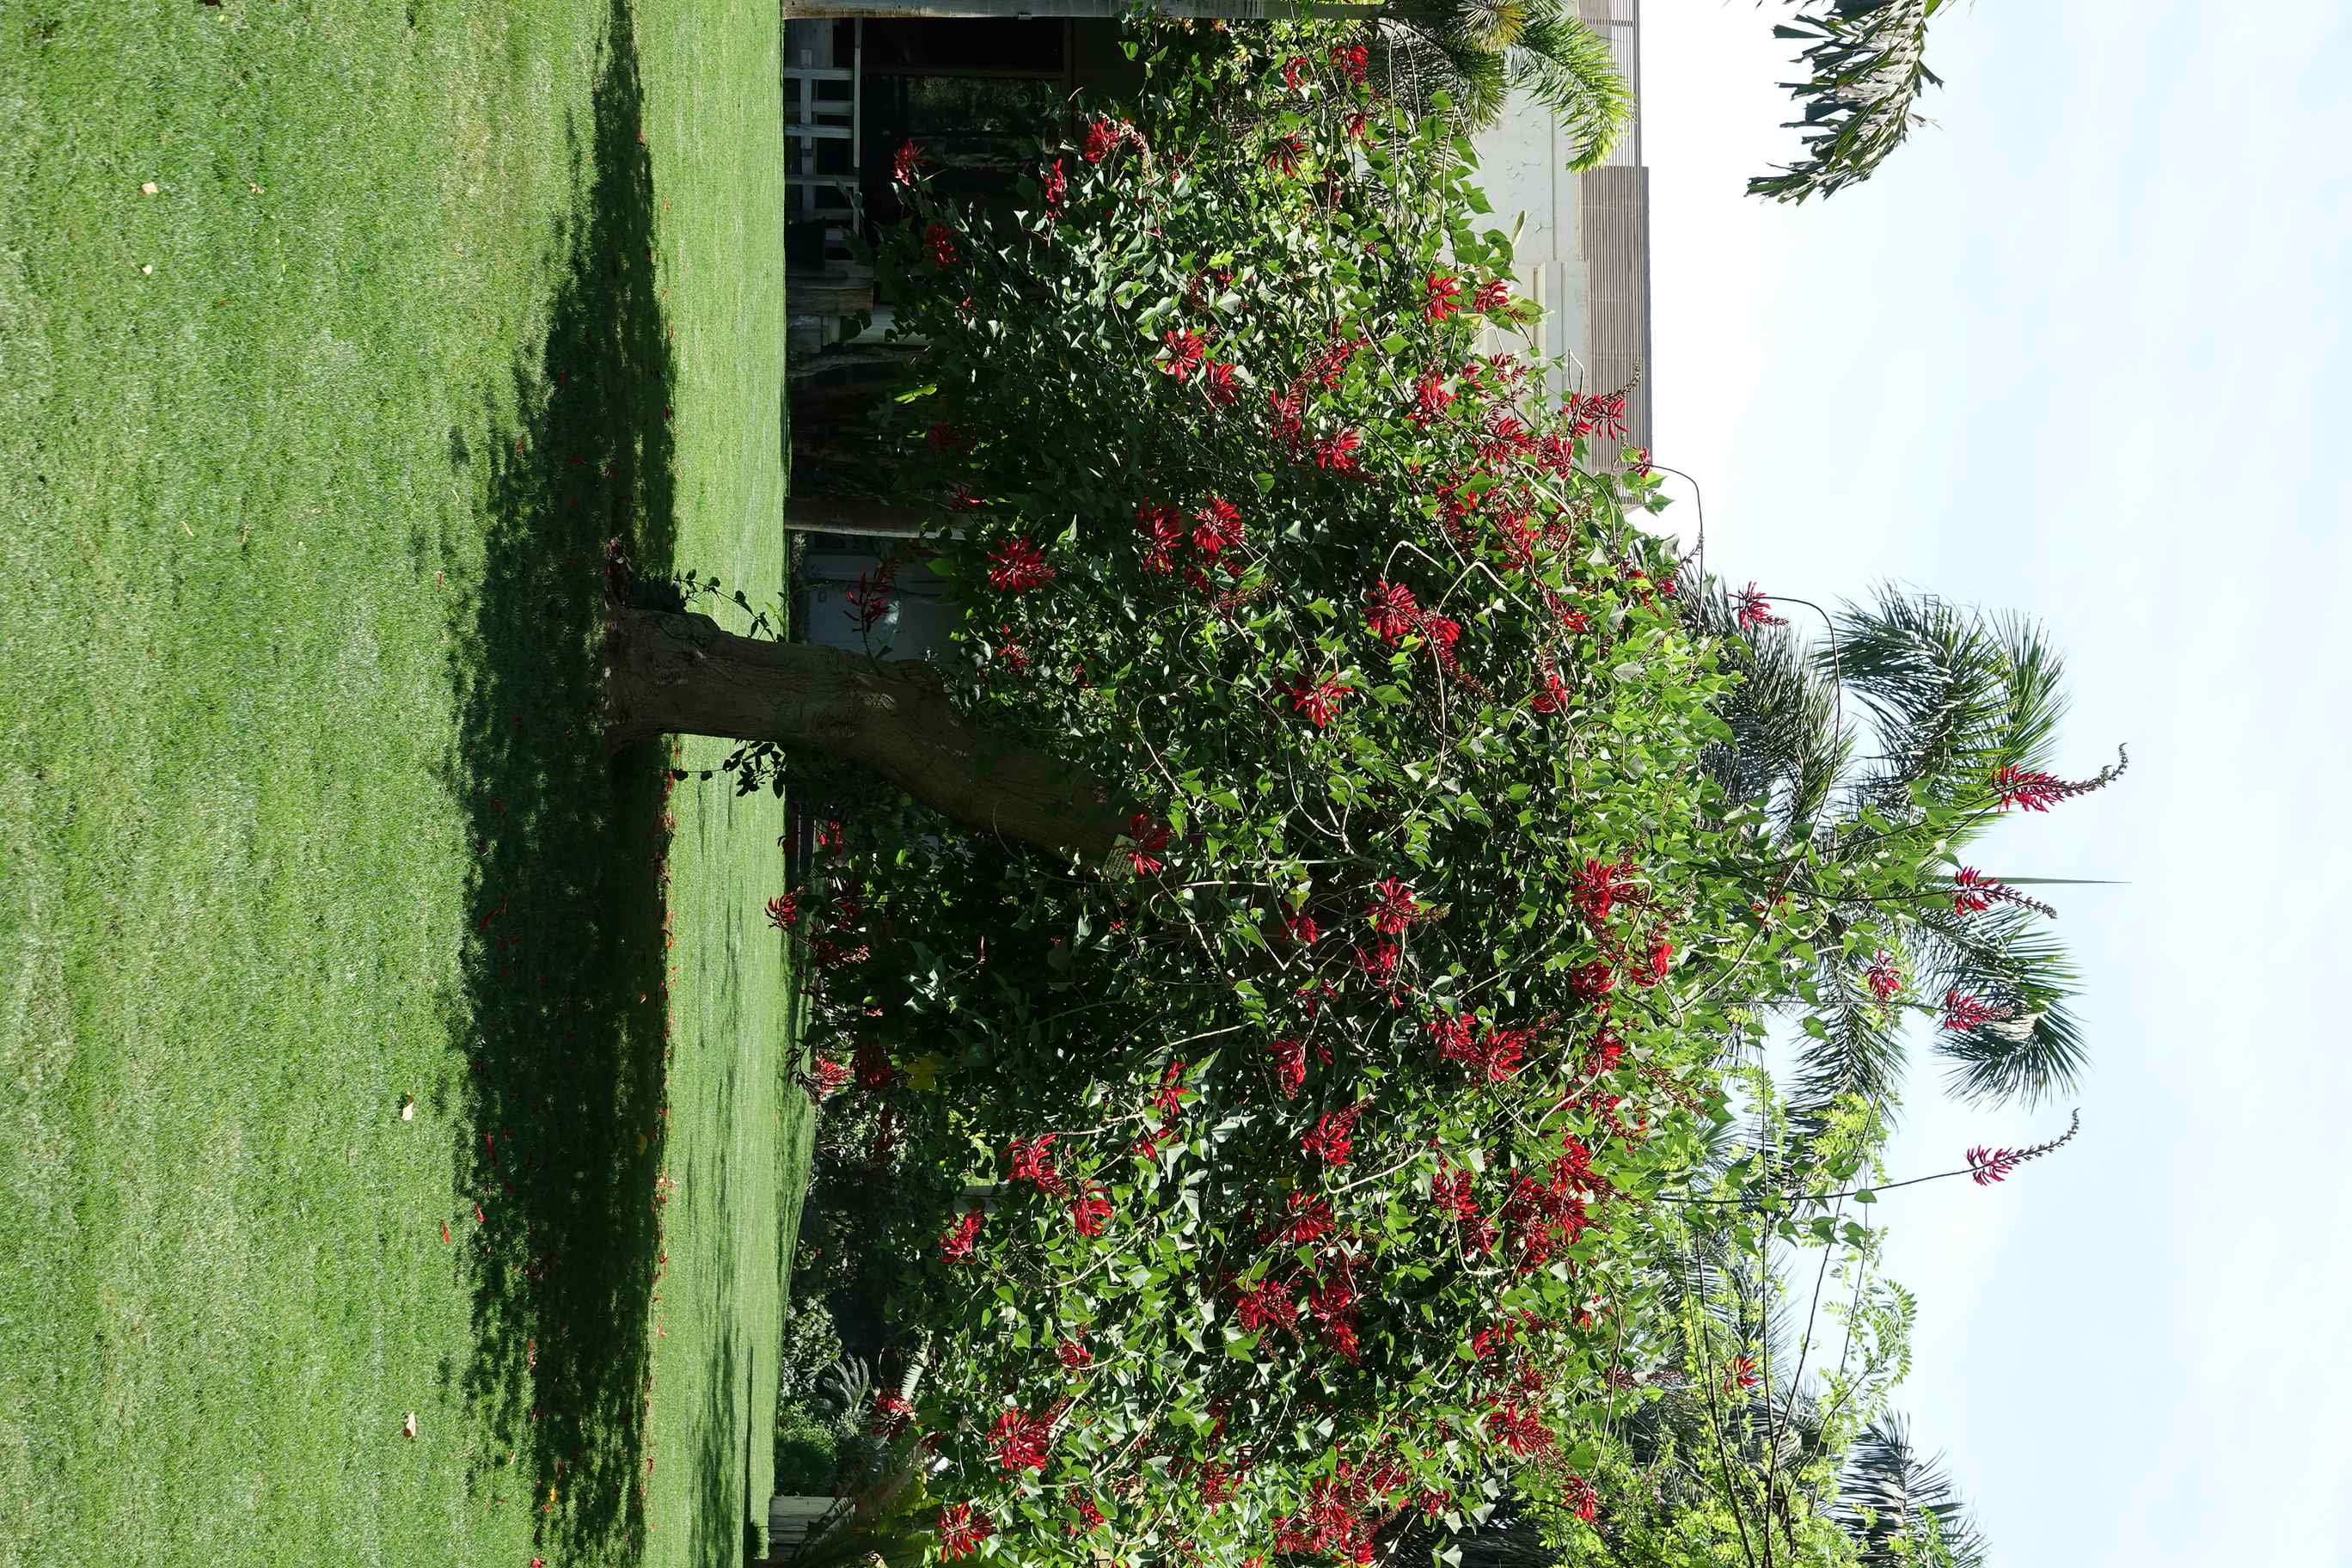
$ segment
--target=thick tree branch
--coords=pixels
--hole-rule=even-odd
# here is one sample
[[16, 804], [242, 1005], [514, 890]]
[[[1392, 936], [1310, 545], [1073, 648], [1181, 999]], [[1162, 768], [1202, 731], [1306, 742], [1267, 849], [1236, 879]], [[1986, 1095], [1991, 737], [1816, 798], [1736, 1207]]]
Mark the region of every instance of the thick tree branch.
[[1112, 856], [1123, 822], [1097, 779], [1020, 739], [971, 722], [952, 706], [935, 670], [920, 661], [872, 661], [834, 648], [738, 637], [698, 614], [615, 606], [611, 613], [606, 651], [606, 734], [611, 744], [667, 733], [690, 733], [761, 742], [866, 767], [930, 807], [968, 826], [1050, 849], [1076, 852], [1089, 868], [1103, 868]]

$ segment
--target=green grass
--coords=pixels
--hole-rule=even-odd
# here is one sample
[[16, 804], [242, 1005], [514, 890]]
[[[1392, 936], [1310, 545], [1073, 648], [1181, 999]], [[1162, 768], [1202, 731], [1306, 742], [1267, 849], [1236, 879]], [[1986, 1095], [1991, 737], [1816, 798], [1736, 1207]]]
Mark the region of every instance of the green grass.
[[656, 756], [603, 758], [589, 720], [604, 545], [765, 589], [781, 578], [782, 205], [773, 5], [700, 0], [28, 0], [0, 22], [0, 501], [16, 590], [0, 650], [0, 1563], [732, 1563], [765, 1495], [791, 1160], [804, 1159], [805, 1108], [777, 1077], [791, 980], [758, 905], [781, 884], [778, 803], [688, 784], [664, 801]]

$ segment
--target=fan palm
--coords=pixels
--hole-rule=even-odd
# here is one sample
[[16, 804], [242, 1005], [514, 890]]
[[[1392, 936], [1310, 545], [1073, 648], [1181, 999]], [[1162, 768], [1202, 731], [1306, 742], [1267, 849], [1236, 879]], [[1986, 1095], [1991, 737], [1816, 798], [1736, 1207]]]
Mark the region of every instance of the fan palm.
[[1599, 165], [1632, 123], [1635, 100], [1605, 37], [1554, 0], [1438, 0], [1390, 13], [1377, 26], [1384, 48], [1375, 62], [1385, 89], [1415, 113], [1434, 110], [1442, 92], [1456, 128], [1471, 133], [1496, 123], [1512, 89], [1526, 92], [1557, 117], [1575, 145], [1568, 168], [1580, 171]]
[[[1697, 630], [1715, 640], [1741, 679], [1719, 711], [1730, 733], [1705, 759], [1723, 795], [1723, 814], [1760, 883], [1803, 852], [1831, 861], [1855, 859], [1906, 834], [1937, 841], [1952, 861], [1991, 824], [1995, 774], [2004, 768], [2046, 770], [2063, 702], [2062, 662], [2036, 625], [1887, 589], [1832, 617], [1830, 638], [1811, 647], [1781, 624], [1758, 620], [1753, 598], [1691, 582], [1683, 595]], [[2013, 894], [1986, 909], [1959, 912], [1951, 878], [1927, 878], [1895, 907], [1830, 893], [1811, 973], [1784, 994], [1762, 1000], [1817, 1020], [1800, 1044], [1790, 1107], [1800, 1128], [1815, 1127], [1840, 1094], [1856, 1093], [1884, 1109], [1895, 1104], [1905, 1060], [1898, 1019], [1871, 984], [1871, 969], [1900, 971], [1916, 994], [1931, 998], [1957, 992], [1983, 1001], [1996, 1015], [1982, 1026], [1942, 1037], [1950, 1089], [1969, 1100], [2033, 1101], [2073, 1085], [2084, 1064], [2084, 1044], [2068, 1004], [2077, 982], [2065, 952], [2042, 923], [2051, 912]]]

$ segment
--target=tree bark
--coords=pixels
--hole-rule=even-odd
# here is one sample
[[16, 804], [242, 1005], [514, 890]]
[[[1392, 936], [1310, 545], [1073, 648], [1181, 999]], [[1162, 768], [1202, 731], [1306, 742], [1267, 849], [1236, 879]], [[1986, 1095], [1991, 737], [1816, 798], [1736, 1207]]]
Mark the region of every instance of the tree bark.
[[1093, 870], [1108, 866], [1124, 823], [1097, 779], [1013, 736], [971, 722], [955, 710], [933, 668], [920, 661], [866, 659], [835, 648], [738, 637], [700, 614], [615, 606], [611, 611], [606, 647], [606, 735], [609, 745], [675, 732], [774, 742], [794, 751], [861, 765], [967, 827], [1050, 849], [1075, 852]]

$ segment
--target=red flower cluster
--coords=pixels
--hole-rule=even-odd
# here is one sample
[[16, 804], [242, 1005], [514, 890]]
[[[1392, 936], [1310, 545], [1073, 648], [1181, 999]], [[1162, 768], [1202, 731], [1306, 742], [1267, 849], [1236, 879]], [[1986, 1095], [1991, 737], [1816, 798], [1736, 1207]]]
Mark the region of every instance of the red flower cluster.
[[1564, 1479], [1561, 1504], [1586, 1524], [1596, 1523], [1599, 1513], [1599, 1498], [1593, 1486], [1579, 1473], [1571, 1472]]
[[1294, 710], [1304, 713], [1318, 731], [1326, 726], [1339, 714], [1343, 698], [1355, 689], [1328, 678], [1316, 679], [1302, 674], [1281, 689], [1294, 699]]
[[1550, 1453], [1556, 1447], [1557, 1439], [1535, 1413], [1517, 1404], [1504, 1404], [1490, 1413], [1485, 1420], [1485, 1429], [1489, 1438], [1517, 1457], [1522, 1458]]
[[1353, 429], [1342, 429], [1317, 442], [1310, 450], [1310, 458], [1316, 467], [1328, 471], [1344, 475], [1360, 473], [1360, 460], [1356, 454], [1361, 444], [1360, 434]]
[[1548, 714], [1566, 711], [1569, 706], [1569, 690], [1552, 661], [1546, 658], [1540, 668], [1540, 684], [1528, 700], [1532, 711]]
[[797, 896], [788, 893], [772, 898], [766, 903], [766, 914], [776, 929], [789, 931], [796, 924], [800, 917]]
[[1495, 279], [1481, 284], [1474, 298], [1474, 309], [1482, 313], [1495, 313], [1507, 307], [1510, 298], [1509, 285], [1506, 279]]
[[1263, 162], [1266, 167], [1286, 178], [1295, 178], [1299, 174], [1301, 161], [1307, 150], [1304, 137], [1292, 133], [1276, 139], [1270, 142]]
[[945, 1560], [956, 1560], [978, 1551], [982, 1543], [994, 1533], [992, 1521], [987, 1514], [966, 1503], [953, 1503], [942, 1506], [937, 1526], [940, 1555]]
[[922, 240], [935, 267], [943, 270], [957, 265], [961, 258], [955, 241], [954, 232], [944, 223], [934, 221], [926, 226]]
[[1234, 382], [1235, 367], [1231, 363], [1211, 361], [1204, 367], [1202, 378], [1203, 391], [1212, 404], [1220, 406], [1230, 405], [1239, 395]]
[[1427, 917], [1429, 911], [1420, 902], [1411, 889], [1394, 876], [1382, 879], [1373, 889], [1373, 901], [1366, 910], [1366, 916], [1376, 931], [1391, 934], [1402, 933], [1412, 923]]
[[1957, 1032], [1969, 1031], [1984, 1024], [2009, 1017], [2007, 1010], [1991, 1006], [1972, 996], [1955, 990], [1947, 990], [1943, 1001], [1944, 1016], [1941, 1021], [1944, 1028]]
[[826, 1098], [846, 1087], [855, 1074], [849, 1064], [821, 1056], [815, 1058], [813, 1070], [807, 1081], [818, 1099]]
[[915, 181], [927, 160], [916, 142], [909, 140], [903, 142], [893, 156], [893, 180], [899, 184], [909, 184]]
[[1459, 279], [1450, 275], [1432, 273], [1425, 279], [1424, 318], [1431, 322], [1443, 322], [1458, 313], [1462, 307], [1459, 298], [1463, 286]]
[[2000, 1181], [2021, 1163], [2016, 1152], [2004, 1148], [1988, 1149], [1978, 1145], [1968, 1150], [1965, 1158], [1975, 1184], [1983, 1185]]
[[1049, 1147], [1055, 1142], [1056, 1134], [1047, 1133], [1027, 1141], [1015, 1140], [1009, 1145], [1006, 1152], [1010, 1166], [1008, 1180], [1031, 1182], [1041, 1191], [1056, 1194], [1068, 1192], [1067, 1183], [1056, 1171]]
[[1052, 161], [1046, 169], [1041, 184], [1042, 195], [1049, 214], [1058, 215], [1066, 200], [1067, 178], [1063, 159], [1057, 157]]
[[1901, 977], [1890, 956], [1882, 950], [1874, 953], [1873, 963], [1865, 973], [1865, 983], [1875, 997], [1882, 1003], [1891, 1000], [1902, 988]]
[[1572, 420], [1575, 436], [1581, 437], [1598, 432], [1612, 439], [1622, 439], [1624, 434], [1625, 394], [1622, 391], [1607, 394], [1594, 394], [1580, 398], [1572, 393], [1563, 403], [1563, 411]]
[[1738, 626], [1743, 630], [1768, 626], [1785, 626], [1789, 624], [1785, 617], [1773, 616], [1769, 610], [1770, 601], [1752, 581], [1735, 595]]
[[1443, 376], [1433, 371], [1417, 377], [1414, 387], [1414, 405], [1406, 416], [1411, 423], [1424, 426], [1441, 416], [1456, 398], [1456, 394], [1446, 386]]
[[[887, 560], [870, 573], [861, 573], [856, 584], [845, 593], [846, 614], [862, 637], [888, 616], [894, 605], [891, 591], [895, 584], [895, 562]], [[934, 426], [935, 442], [939, 431], [946, 426]]]
[[1088, 163], [1101, 163], [1132, 136], [1131, 129], [1122, 122], [1105, 118], [1089, 121], [1085, 128], [1081, 156]]
[[1293, 1100], [1303, 1086], [1306, 1074], [1305, 1043], [1297, 1038], [1283, 1037], [1271, 1042], [1270, 1049], [1274, 1061], [1277, 1085], [1285, 1100]]
[[1535, 1029], [1502, 1029], [1490, 1025], [1480, 1030], [1475, 1015], [1446, 1015], [1426, 1026], [1437, 1042], [1442, 1058], [1466, 1068], [1475, 1079], [1490, 1083], [1505, 1081], [1518, 1070], [1527, 1047], [1534, 1042]]
[[1373, 634], [1391, 646], [1396, 644], [1419, 626], [1421, 612], [1412, 590], [1407, 585], [1391, 584], [1384, 580], [1367, 594], [1368, 609], [1367, 623]]
[[1003, 1468], [1010, 1474], [1032, 1468], [1042, 1468], [1048, 1458], [1052, 1423], [1048, 1417], [1030, 1417], [1015, 1407], [1001, 1413], [991, 1427], [990, 1445]]
[[1132, 842], [1127, 851], [1134, 872], [1139, 876], [1161, 870], [1164, 863], [1157, 857], [1171, 842], [1171, 830], [1166, 825], [1154, 823], [1145, 813], [1135, 813], [1129, 820], [1125, 836]]
[[1208, 340], [1201, 333], [1189, 330], [1171, 329], [1162, 335], [1168, 357], [1160, 361], [1159, 369], [1181, 384], [1187, 382], [1204, 358]]
[[1301, 1148], [1304, 1152], [1319, 1158], [1331, 1166], [1344, 1166], [1351, 1157], [1353, 1133], [1364, 1107], [1360, 1103], [1339, 1111], [1323, 1113], [1313, 1130], [1301, 1137]]
[[1173, 570], [1175, 550], [1181, 547], [1186, 537], [1181, 521], [1171, 508], [1142, 502], [1137, 507], [1135, 514], [1142, 552], [1142, 564], [1145, 571], [1154, 574], [1167, 574]]
[[1073, 1370], [1082, 1370], [1091, 1365], [1094, 1359], [1092, 1352], [1080, 1339], [1071, 1337], [1061, 1340], [1056, 1348], [1057, 1357], [1065, 1367]]
[[1068, 1211], [1075, 1231], [1081, 1237], [1098, 1237], [1116, 1211], [1114, 1205], [1100, 1186], [1089, 1185], [1071, 1201]]
[[1330, 63], [1354, 84], [1362, 85], [1367, 79], [1369, 55], [1367, 47], [1361, 44], [1334, 45], [1329, 51]]
[[2013, 765], [2001, 768], [1993, 775], [1992, 784], [2002, 811], [2013, 805], [2029, 811], [2046, 811], [2051, 805], [2096, 791], [2122, 775], [2127, 764], [2127, 755], [2119, 748], [2118, 763], [2087, 780], [2064, 782], [2045, 772], [2025, 769]]
[[974, 1256], [977, 1242], [984, 1219], [982, 1212], [977, 1209], [967, 1211], [955, 1225], [941, 1236], [941, 1252], [950, 1261], [966, 1261]]
[[1286, 1246], [1313, 1245], [1330, 1234], [1335, 1226], [1329, 1200], [1306, 1193], [1293, 1192], [1287, 1199], [1287, 1217], [1278, 1233], [1279, 1238]]
[[1588, 858], [1574, 879], [1572, 896], [1586, 921], [1597, 929], [1606, 922], [1617, 903], [1637, 904], [1642, 901], [1639, 887], [1632, 880], [1638, 873], [1638, 867], [1632, 859], [1615, 862]]
[[877, 1436], [893, 1439], [907, 1427], [912, 1416], [913, 1405], [909, 1401], [895, 1394], [882, 1393], [876, 1395], [868, 1423], [868, 1430]]
[[1272, 1323], [1297, 1333], [1297, 1302], [1287, 1288], [1268, 1282], [1243, 1289], [1236, 1296], [1236, 1321], [1244, 1332], [1256, 1332]]
[[1244, 539], [1244, 529], [1238, 506], [1213, 493], [1193, 515], [1195, 525], [1192, 536], [1193, 544], [1205, 558], [1213, 561], [1223, 549], [1240, 545]]
[[1036, 587], [1058, 575], [1055, 568], [1047, 563], [1041, 550], [1025, 537], [1014, 536], [1001, 542], [991, 551], [992, 564], [986, 578], [992, 588], [1007, 593], [1021, 592]]

